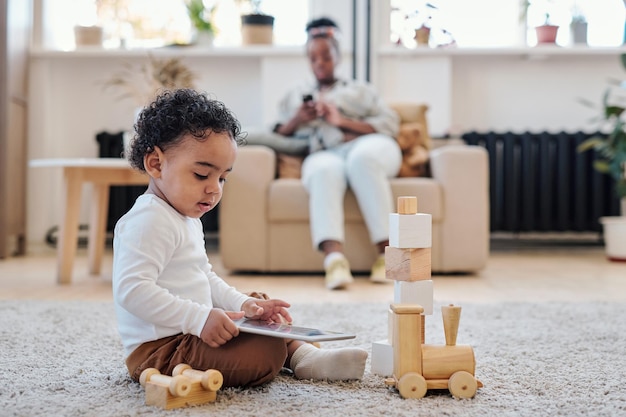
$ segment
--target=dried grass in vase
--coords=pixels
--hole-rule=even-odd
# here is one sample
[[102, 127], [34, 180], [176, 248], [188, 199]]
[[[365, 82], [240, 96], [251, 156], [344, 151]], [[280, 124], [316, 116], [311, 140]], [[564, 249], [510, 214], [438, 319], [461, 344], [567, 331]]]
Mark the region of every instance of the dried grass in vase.
[[129, 63], [125, 63], [122, 69], [113, 75], [111, 78], [104, 82], [104, 87], [114, 87], [122, 91], [118, 99], [132, 99], [137, 105], [142, 106], [149, 104], [156, 96], [160, 91], [182, 88], [195, 88], [196, 74], [193, 72], [177, 58], [158, 59], [149, 54], [147, 63], [141, 64], [137, 67]]

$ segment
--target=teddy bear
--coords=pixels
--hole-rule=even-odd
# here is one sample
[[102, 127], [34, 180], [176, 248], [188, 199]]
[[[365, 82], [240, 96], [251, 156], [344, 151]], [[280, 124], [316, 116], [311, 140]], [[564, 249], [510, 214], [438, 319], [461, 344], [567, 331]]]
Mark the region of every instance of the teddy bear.
[[428, 172], [429, 151], [428, 144], [424, 139], [423, 127], [422, 123], [416, 122], [410, 122], [401, 124], [397, 138], [396, 138], [402, 153], [403, 158], [401, 167], [397, 177], [413, 177], [426, 176]]

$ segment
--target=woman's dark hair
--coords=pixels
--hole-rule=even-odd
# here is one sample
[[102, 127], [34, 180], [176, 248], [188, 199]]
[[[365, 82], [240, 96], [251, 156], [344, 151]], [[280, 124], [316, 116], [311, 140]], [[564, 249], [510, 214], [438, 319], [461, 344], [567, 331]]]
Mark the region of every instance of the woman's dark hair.
[[334, 28], [339, 29], [339, 27], [336, 23], [335, 21], [330, 18], [326, 17], [322, 17], [313, 20], [309, 22], [306, 26], [306, 32], [309, 33], [311, 29], [323, 27], [330, 27]]
[[340, 54], [340, 48], [339, 41], [340, 35], [339, 28], [335, 21], [327, 17], [321, 17], [311, 21], [306, 25], [307, 39], [306, 45], [308, 46], [311, 40], [316, 39], [328, 39], [331, 44], [338, 54]]
[[240, 145], [244, 143], [244, 137], [241, 131], [240, 123], [234, 115], [222, 102], [211, 99], [205, 94], [191, 89], [179, 89], [175, 90], [167, 90], [159, 94], [155, 100], [141, 111], [135, 125], [135, 135], [131, 143], [128, 155], [128, 159], [132, 167], [145, 172], [143, 163], [145, 155], [153, 151], [156, 146], [164, 151], [178, 144], [184, 135], [190, 134], [200, 141], [207, 140], [212, 133], [227, 133]]

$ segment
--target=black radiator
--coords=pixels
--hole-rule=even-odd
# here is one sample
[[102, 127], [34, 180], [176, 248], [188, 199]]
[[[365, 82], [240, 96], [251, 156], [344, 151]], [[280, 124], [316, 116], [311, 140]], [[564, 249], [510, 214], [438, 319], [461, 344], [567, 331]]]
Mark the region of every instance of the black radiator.
[[600, 232], [602, 227], [597, 220], [603, 215], [619, 215], [619, 201], [613, 192], [614, 182], [612, 178], [593, 169], [594, 151], [579, 153], [576, 148], [583, 141], [596, 134], [579, 132], [573, 133], [527, 133], [468, 132], [461, 137], [469, 144], [482, 146], [487, 149], [489, 156], [491, 231], [518, 232]]

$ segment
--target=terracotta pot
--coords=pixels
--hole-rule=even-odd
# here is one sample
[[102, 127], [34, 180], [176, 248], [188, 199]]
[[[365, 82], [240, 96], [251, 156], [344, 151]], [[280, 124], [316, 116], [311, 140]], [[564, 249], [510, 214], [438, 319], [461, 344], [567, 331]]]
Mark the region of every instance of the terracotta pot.
[[544, 25], [535, 27], [537, 38], [537, 44], [552, 44], [556, 43], [556, 39], [559, 27], [551, 25]]

